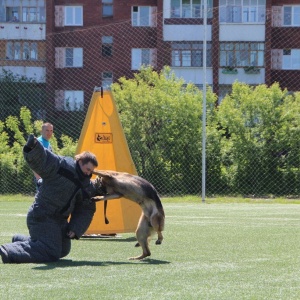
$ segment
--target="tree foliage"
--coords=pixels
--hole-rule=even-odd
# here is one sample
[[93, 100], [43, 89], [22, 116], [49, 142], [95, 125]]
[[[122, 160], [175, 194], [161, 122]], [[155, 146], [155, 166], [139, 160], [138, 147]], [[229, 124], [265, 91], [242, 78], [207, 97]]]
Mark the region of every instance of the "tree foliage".
[[[216, 106], [217, 97], [208, 86], [206, 96], [206, 120], [205, 124], [206, 142], [206, 192], [209, 196], [213, 194], [234, 195], [299, 195], [300, 163], [300, 93], [291, 93], [280, 88], [280, 84], [251, 86], [243, 83], [235, 82], [230, 93]], [[112, 85], [112, 90], [117, 106], [130, 151], [139, 175], [149, 180], [162, 195], [200, 194], [202, 185], [203, 93], [194, 84], [188, 84], [175, 76], [168, 66], [158, 73], [148, 66], [140, 70], [131, 80], [123, 77], [116, 83]], [[21, 191], [34, 192], [33, 177], [23, 158], [22, 149], [30, 132], [38, 136], [43, 122], [30, 107], [21, 105], [18, 99], [18, 113], [12, 113], [0, 119], [0, 189], [2, 193], [10, 193]], [[68, 134], [72, 130], [79, 131], [84, 115], [79, 116], [71, 114], [67, 117], [77, 119], [78, 128], [59, 126], [61, 120], [65, 118], [64, 114], [55, 120], [55, 126], [59, 127], [51, 141], [55, 153], [70, 156], [75, 154], [77, 141]], [[12, 85], [12, 78], [7, 74], [5, 82]], [[16, 112], [15, 106], [11, 111]]]
[[228, 180], [228, 186], [232, 189], [245, 194], [284, 194], [289, 193], [298, 194], [299, 190], [291, 190], [291, 180], [295, 181], [299, 179], [299, 153], [298, 149], [300, 136], [299, 99], [299, 94], [291, 95], [285, 90], [281, 90], [277, 83], [269, 87], [262, 85], [251, 87], [245, 84], [236, 82], [233, 86], [232, 93], [224, 98], [218, 110], [218, 117], [221, 127], [226, 130], [227, 134], [222, 141], [222, 170], [224, 175]]
[[[29, 192], [34, 191], [33, 173], [25, 162], [23, 155], [23, 147], [29, 134], [33, 133], [35, 136], [39, 136], [43, 122], [42, 120], [37, 120], [33, 121], [31, 113], [29, 109], [25, 107], [21, 107], [19, 116], [8, 116], [4, 122], [0, 120], [0, 187], [1, 193], [13, 193], [17, 191], [19, 192], [21, 187], [23, 192]], [[61, 141], [64, 146], [60, 149], [58, 146], [58, 141], [54, 133], [51, 142], [55, 154], [74, 156], [76, 149], [77, 142], [75, 142], [69, 137], [65, 135], [61, 136]]]
[[[113, 93], [116, 100], [121, 120], [134, 161], [140, 175], [151, 180], [158, 189], [165, 193], [195, 193], [200, 190], [201, 182], [201, 162], [202, 102], [202, 92], [192, 84], [187, 84], [181, 79], [176, 78], [169, 68], [165, 68], [159, 73], [150, 68], [144, 68], [132, 79], [120, 78], [119, 82], [113, 85]], [[215, 96], [209, 89], [207, 97], [208, 107], [214, 107]], [[197, 180], [191, 182], [190, 177]]]

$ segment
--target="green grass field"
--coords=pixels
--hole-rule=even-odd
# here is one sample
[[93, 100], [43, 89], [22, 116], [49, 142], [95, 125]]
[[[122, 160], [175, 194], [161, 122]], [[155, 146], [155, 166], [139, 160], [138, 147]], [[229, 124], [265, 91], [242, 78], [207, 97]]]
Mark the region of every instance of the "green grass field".
[[[213, 199], [201, 204], [201, 199], [189, 198], [184, 200], [176, 199], [163, 199], [166, 216], [166, 225], [163, 244], [157, 247], [152, 240], [151, 246], [152, 256], [142, 261], [128, 261], [128, 257], [139, 254], [142, 249], [134, 247], [135, 242], [134, 233], [123, 233], [120, 238], [106, 239], [84, 239], [73, 241], [71, 254], [57, 263], [12, 265], [0, 263], [0, 295], [1, 299], [128, 299], [209, 299], [266, 299], [270, 300], [281, 299], [300, 299], [300, 206], [297, 201], [265, 200], [239, 203], [235, 201]], [[26, 215], [31, 199], [13, 196], [0, 198], [0, 244], [10, 242], [12, 235], [16, 233], [27, 233], [26, 224]]]

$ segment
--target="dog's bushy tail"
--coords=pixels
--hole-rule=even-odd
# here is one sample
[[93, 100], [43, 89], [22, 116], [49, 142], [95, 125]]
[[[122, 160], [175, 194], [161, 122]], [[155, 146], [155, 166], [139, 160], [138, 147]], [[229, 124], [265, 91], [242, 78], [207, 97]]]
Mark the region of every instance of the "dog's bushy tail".
[[158, 209], [162, 209], [163, 207], [159, 196], [158, 193], [155, 188], [152, 184], [148, 182], [143, 179], [142, 180], [142, 185], [143, 189], [145, 192], [145, 196], [151, 199], [155, 202], [156, 206]]

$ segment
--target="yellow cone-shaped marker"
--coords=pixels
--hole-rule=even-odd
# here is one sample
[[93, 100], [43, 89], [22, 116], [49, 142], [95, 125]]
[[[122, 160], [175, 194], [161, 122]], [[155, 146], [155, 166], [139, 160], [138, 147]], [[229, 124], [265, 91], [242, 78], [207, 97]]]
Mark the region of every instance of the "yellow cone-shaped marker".
[[[92, 97], [83, 126], [79, 140], [76, 153], [80, 153], [83, 151], [89, 151], [95, 154], [99, 164], [97, 169], [102, 170], [112, 170], [134, 174], [137, 174], [134, 164], [131, 157], [126, 140], [113, 97], [110, 91], [95, 90]], [[104, 201], [97, 202], [95, 215], [86, 233], [87, 234], [105, 234], [129, 232], [134, 232], [136, 228], [141, 212], [141, 208], [135, 203], [122, 197], [121, 199], [111, 200], [107, 201], [106, 215], [107, 219], [105, 223], [104, 205]]]

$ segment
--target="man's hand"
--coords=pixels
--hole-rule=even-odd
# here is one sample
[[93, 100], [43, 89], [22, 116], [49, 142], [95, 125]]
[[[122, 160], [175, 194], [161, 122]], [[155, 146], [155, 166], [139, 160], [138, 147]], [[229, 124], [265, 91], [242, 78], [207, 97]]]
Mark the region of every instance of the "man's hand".
[[28, 138], [25, 147], [26, 145], [29, 149], [33, 149], [35, 146], [37, 142], [37, 141], [34, 135], [32, 134], [30, 134]]
[[40, 177], [37, 181], [37, 187], [40, 187], [43, 183], [43, 179], [41, 178]]

